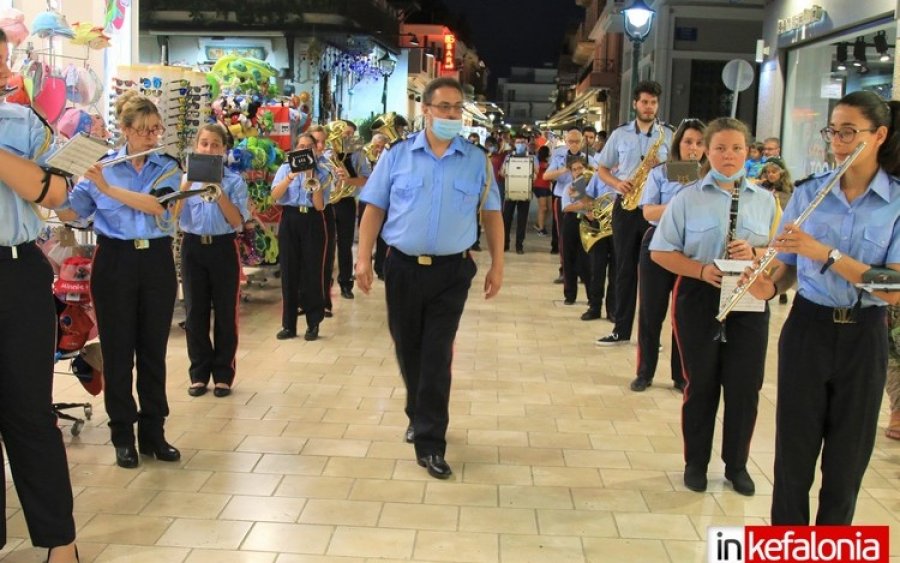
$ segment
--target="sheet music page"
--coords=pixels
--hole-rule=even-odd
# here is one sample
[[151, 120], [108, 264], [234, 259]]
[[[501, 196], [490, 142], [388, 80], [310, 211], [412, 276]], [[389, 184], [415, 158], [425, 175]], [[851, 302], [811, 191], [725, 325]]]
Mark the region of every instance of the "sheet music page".
[[[713, 261], [717, 268], [724, 273], [721, 283], [720, 300], [719, 306], [720, 310], [729, 300], [734, 290], [737, 286], [742, 272], [753, 264], [751, 260], [730, 260], [718, 259]], [[748, 291], [741, 298], [731, 311], [742, 312], [764, 312], [766, 301], [753, 297]]]
[[53, 154], [47, 161], [47, 165], [80, 177], [93, 165], [110, 150], [110, 146], [105, 142], [82, 134], [74, 137]]

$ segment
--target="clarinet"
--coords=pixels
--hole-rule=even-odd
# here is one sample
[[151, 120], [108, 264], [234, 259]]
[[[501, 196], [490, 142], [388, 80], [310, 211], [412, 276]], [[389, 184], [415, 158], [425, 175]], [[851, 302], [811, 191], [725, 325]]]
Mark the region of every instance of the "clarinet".
[[[737, 303], [749, 289], [761, 273], [765, 271], [778, 254], [774, 247], [770, 246], [748, 277], [746, 282], [737, 286], [727, 302], [723, 306], [716, 317], [722, 324]], [[794, 222], [797, 227], [801, 226], [809, 216], [824, 199], [866, 146], [867, 142], [862, 142], [857, 147], [844, 161], [836, 171], [828, 183], [819, 190], [807, 207], [801, 213]]]
[[[737, 225], [739, 210], [740, 198], [740, 194], [743, 183], [743, 178], [740, 178], [734, 185], [731, 196], [729, 216], [729, 228], [726, 236], [725, 247], [721, 258], [726, 259], [730, 258], [728, 248], [733, 241], [737, 240]], [[713, 340], [723, 343], [727, 342], [725, 326], [724, 320], [722, 320], [717, 334]]]

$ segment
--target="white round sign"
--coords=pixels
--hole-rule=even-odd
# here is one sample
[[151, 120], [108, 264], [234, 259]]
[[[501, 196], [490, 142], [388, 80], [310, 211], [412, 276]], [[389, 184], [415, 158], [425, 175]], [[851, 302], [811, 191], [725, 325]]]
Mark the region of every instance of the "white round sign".
[[722, 72], [722, 79], [726, 87], [731, 91], [740, 92], [749, 88], [753, 81], [754, 75], [754, 70], [750, 63], [743, 59], [733, 59], [726, 64]]

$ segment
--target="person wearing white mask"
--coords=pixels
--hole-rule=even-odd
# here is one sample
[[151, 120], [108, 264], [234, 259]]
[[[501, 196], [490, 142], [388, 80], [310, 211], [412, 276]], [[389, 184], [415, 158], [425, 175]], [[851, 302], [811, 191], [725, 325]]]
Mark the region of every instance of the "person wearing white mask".
[[[504, 234], [504, 250], [508, 252], [510, 244], [510, 234], [512, 225], [513, 215], [516, 214], [516, 254], [524, 254], [524, 242], [526, 229], [530, 208], [531, 183], [538, 169], [539, 164], [536, 156], [530, 155], [533, 161], [531, 178], [528, 180], [529, 186], [526, 199], [522, 200], [511, 199], [507, 196], [503, 206]], [[527, 140], [524, 134], [517, 133], [514, 140], [514, 150], [504, 157], [499, 173], [500, 178], [505, 182], [508, 171], [510, 157], [529, 158]], [[505, 195], [509, 195], [508, 189]]]
[[371, 253], [379, 230], [389, 247], [384, 267], [388, 325], [407, 392], [406, 413], [410, 421], [405, 440], [414, 444], [416, 460], [433, 478], [446, 479], [453, 473], [445, 458], [453, 342], [477, 266], [468, 251], [476, 239], [476, 217], [480, 210], [492, 261], [483, 285], [485, 298], [492, 298], [499, 292], [503, 277], [501, 198], [490, 164], [484, 152], [459, 135], [462, 127], [463, 90], [458, 80], [443, 77], [432, 80], [422, 93], [426, 128], [397, 143], [384, 153], [359, 196], [367, 204], [360, 227], [356, 278], [359, 289], [368, 295], [372, 285]]

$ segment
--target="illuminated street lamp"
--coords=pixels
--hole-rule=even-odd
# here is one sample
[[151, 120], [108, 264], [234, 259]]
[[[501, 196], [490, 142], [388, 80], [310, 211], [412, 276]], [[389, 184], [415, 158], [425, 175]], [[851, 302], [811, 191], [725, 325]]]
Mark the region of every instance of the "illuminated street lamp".
[[[655, 13], [643, 0], [636, 0], [627, 8], [622, 10], [624, 21], [624, 32], [633, 43], [633, 57], [631, 77], [632, 90], [636, 87], [638, 80], [638, 72], [641, 49], [641, 44], [647, 37], [651, 30]], [[634, 117], [634, 110], [633, 106], [629, 114]]]
[[397, 61], [392, 57], [390, 53], [386, 52], [377, 62], [379, 68], [383, 76], [384, 80], [382, 101], [383, 105], [383, 113], [387, 113], [387, 103], [388, 81], [395, 69]]

